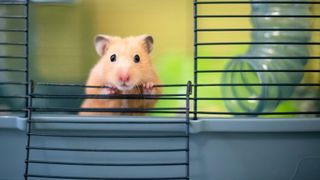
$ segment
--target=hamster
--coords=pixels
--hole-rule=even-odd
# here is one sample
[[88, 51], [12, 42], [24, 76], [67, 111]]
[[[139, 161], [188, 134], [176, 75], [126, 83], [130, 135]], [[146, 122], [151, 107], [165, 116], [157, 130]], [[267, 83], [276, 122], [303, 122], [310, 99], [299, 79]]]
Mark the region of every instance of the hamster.
[[[142, 35], [123, 38], [114, 36], [102, 35], [97, 35], [95, 38], [94, 43], [96, 51], [100, 57], [100, 59], [90, 72], [89, 77], [86, 83], [87, 86], [106, 86], [111, 88], [86, 88], [85, 91], [86, 95], [95, 94], [103, 95], [118, 94], [161, 94], [161, 88], [153, 87], [155, 85], [160, 83], [158, 75], [156, 72], [151, 59], [150, 54], [153, 48], [153, 37], [149, 35]], [[125, 99], [85, 99], [80, 108], [153, 108], [158, 100], [155, 99], [137, 99], [133, 100]], [[80, 112], [79, 115], [142, 115], [145, 113], [103, 112]]]

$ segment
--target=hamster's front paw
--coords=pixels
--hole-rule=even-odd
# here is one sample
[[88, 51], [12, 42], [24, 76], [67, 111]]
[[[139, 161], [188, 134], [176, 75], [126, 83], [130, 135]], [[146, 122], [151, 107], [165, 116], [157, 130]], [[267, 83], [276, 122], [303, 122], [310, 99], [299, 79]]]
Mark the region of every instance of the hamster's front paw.
[[109, 95], [112, 94], [116, 94], [118, 90], [116, 87], [109, 84], [105, 85], [108, 87], [102, 89], [101, 92], [101, 94]]
[[153, 92], [154, 86], [153, 88], [154, 84], [153, 82], [146, 82], [148, 83], [144, 83], [143, 86], [143, 93], [146, 94], [155, 94]]

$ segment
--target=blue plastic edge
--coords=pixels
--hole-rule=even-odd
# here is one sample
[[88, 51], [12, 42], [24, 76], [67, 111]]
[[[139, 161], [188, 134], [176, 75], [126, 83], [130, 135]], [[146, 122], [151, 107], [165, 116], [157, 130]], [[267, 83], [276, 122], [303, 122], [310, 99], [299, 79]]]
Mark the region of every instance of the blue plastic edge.
[[193, 121], [192, 120], [191, 127], [193, 133], [208, 132], [233, 132], [254, 133], [259, 133], [257, 132], [266, 133], [274, 133], [297, 132], [320, 132], [320, 118], [218, 118], [210, 118], [206, 119], [202, 119]]
[[26, 130], [26, 126], [27, 118], [25, 118], [14, 116], [0, 116], [0, 131], [3, 130], [17, 130], [24, 131]]
[[[276, 118], [204, 118], [197, 120], [191, 120], [191, 133], [213, 132], [229, 132], [256, 133], [258, 132], [267, 133], [299, 132], [320, 132], [320, 118]], [[131, 121], [152, 122], [167, 121], [165, 122], [176, 121], [183, 121], [184, 117], [106, 117], [91, 117], [71, 115], [62, 115], [60, 116], [38, 116], [34, 117], [34, 120], [49, 121], [53, 120], [58, 121], [116, 121], [120, 122], [123, 121], [129, 122]], [[104, 125], [98, 124], [90, 124], [89, 126], [86, 124], [47, 124], [37, 125], [37, 128], [55, 130], [53, 129], [62, 130], [116, 130], [145, 130], [149, 128], [133, 128], [133, 125], [129, 124], [111, 124]], [[16, 130], [25, 131], [27, 119], [13, 116], [0, 116], [0, 130]], [[159, 125], [158, 127], [153, 125], [150, 130], [153, 131], [175, 131], [181, 128], [175, 128], [167, 129], [170, 126]]]

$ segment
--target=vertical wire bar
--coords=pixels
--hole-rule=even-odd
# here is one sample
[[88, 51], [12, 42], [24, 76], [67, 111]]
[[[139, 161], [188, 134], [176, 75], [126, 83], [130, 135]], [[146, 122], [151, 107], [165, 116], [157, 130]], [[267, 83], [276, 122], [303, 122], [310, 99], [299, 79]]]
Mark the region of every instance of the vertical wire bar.
[[190, 107], [190, 97], [192, 90], [192, 85], [190, 81], [189, 80], [187, 84], [186, 101], [186, 137], [187, 135], [186, 144], [186, 159], [187, 163], [186, 170], [186, 174], [187, 180], [191, 179], [190, 178], [190, 119], [189, 115]]
[[28, 114], [27, 121], [27, 136], [26, 153], [25, 168], [25, 172], [24, 177], [25, 175], [25, 180], [28, 180], [29, 164], [30, 148], [29, 149], [31, 142], [31, 125], [32, 107], [32, 96], [31, 94], [33, 93], [34, 85], [33, 81], [29, 81], [31, 82], [28, 82], [28, 105], [27, 110]]
[[193, 119], [196, 120], [197, 118], [197, 87], [198, 81], [197, 74], [198, 68], [197, 55], [198, 57], [197, 46], [198, 41], [197, 32], [198, 26], [197, 17], [198, 13], [197, 12], [197, 0], [194, 0], [194, 7], [193, 5], [194, 11], [193, 10], [194, 16], [194, 50], [194, 107], [193, 111], [194, 116]]
[[31, 95], [33, 90], [33, 82], [30, 81], [29, 70], [29, 0], [26, 0], [26, 30], [25, 34], [26, 38], [26, 60], [25, 64], [26, 74], [26, 81], [27, 85], [26, 90], [26, 96], [28, 97], [26, 101], [26, 106], [27, 112], [26, 116], [27, 120], [27, 136], [26, 153], [25, 168], [24, 179], [27, 180], [28, 180], [29, 164], [29, 159], [30, 153], [29, 149], [31, 141], [30, 135], [31, 131], [31, 113], [32, 99]]
[[[30, 80], [29, 71], [29, 0], [26, 0], [26, 18], [25, 22], [26, 20], [25, 42], [26, 43], [25, 48], [25, 58], [26, 56], [25, 64], [25, 68], [26, 72], [25, 76], [26, 90], [26, 96], [28, 96], [30, 91], [29, 90], [29, 84], [28, 84]], [[28, 100], [26, 100], [25, 104], [27, 108], [29, 104]], [[28, 112], [26, 112], [26, 117], [28, 117]]]

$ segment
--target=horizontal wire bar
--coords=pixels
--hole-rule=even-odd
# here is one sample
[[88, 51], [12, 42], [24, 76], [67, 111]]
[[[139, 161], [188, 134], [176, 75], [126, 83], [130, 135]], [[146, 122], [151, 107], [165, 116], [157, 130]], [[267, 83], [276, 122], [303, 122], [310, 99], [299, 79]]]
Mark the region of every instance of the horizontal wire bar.
[[94, 180], [186, 180], [190, 178], [186, 177], [154, 177], [156, 178], [148, 177], [141, 177], [137, 178], [131, 177], [126, 178], [124, 177], [108, 177], [110, 178], [104, 177], [87, 177], [81, 176], [83, 177], [69, 176], [61, 176], [47, 175], [31, 174], [27, 174], [26, 177], [40, 178], [55, 179], [67, 179], [84, 180], [89, 180], [87, 179]]
[[181, 166], [188, 165], [188, 163], [186, 162], [181, 162], [163, 163], [98, 163], [80, 162], [74, 162], [56, 161], [50, 161], [32, 160], [28, 160], [30, 161], [26, 161], [26, 163], [37, 164], [45, 164], [66, 165], [85, 166]]
[[[33, 98], [50, 99], [54, 98], [55, 99], [130, 99], [141, 100], [150, 99], [169, 100], [183, 100], [187, 99], [182, 97], [181, 98], [177, 97], [165, 97], [167, 95], [160, 95], [161, 96], [165, 96], [163, 97], [159, 97], [159, 95], [141, 95], [132, 96], [120, 95], [63, 95], [45, 94], [46, 95], [39, 94], [33, 94], [32, 96]], [[179, 95], [182, 96], [187, 96], [185, 95]]]
[[148, 97], [124, 97], [111, 97], [107, 95], [100, 95], [96, 96], [86, 95], [76, 96], [78, 95], [71, 96], [73, 95], [66, 95], [62, 96], [58, 95], [34, 95], [33, 98], [38, 99], [66, 99], [70, 100], [85, 99], [105, 99], [103, 100], [112, 99], [119, 99], [136, 100], [150, 100], [154, 99], [159, 100], [186, 100], [186, 97]]
[[296, 97], [290, 98], [272, 97], [265, 97], [267, 98], [259, 97], [254, 98], [238, 97], [221, 97], [217, 98], [205, 97], [197, 97], [199, 98], [195, 98], [193, 99], [202, 100], [295, 100], [299, 101], [304, 100], [320, 100], [320, 98], [318, 97], [304, 98], [300, 98]]
[[320, 42], [206, 42], [204, 43], [196, 43], [193, 45], [199, 46], [216, 45], [320, 45]]
[[28, 31], [24, 29], [0, 29], [0, 32], [22, 32], [26, 33]]
[[54, 151], [63, 151], [82, 152], [184, 152], [189, 150], [185, 148], [167, 149], [96, 149], [98, 148], [93, 149], [89, 149], [87, 148], [83, 149], [75, 148], [64, 148], [46, 147], [42, 147], [30, 146], [32, 147], [27, 147], [27, 149], [34, 150]]
[[163, 85], [160, 84], [158, 85], [154, 85], [154, 87], [187, 87], [187, 84], [161, 84]]
[[202, 87], [205, 86], [236, 86], [320, 86], [320, 83], [299, 83], [301, 84], [293, 83], [249, 83], [251, 84], [245, 83], [229, 83], [225, 84], [194, 84], [194, 86]]
[[29, 110], [25, 109], [0, 109], [0, 112], [26, 112]]
[[119, 139], [123, 138], [127, 139], [144, 138], [184, 138], [188, 136], [184, 135], [132, 135], [128, 136], [124, 135], [91, 135], [73, 134], [59, 134], [41, 133], [36, 133], [32, 132], [34, 133], [28, 133], [28, 135], [32, 136], [36, 136], [53, 137], [62, 137], [79, 138], [115, 138]]
[[311, 114], [320, 114], [320, 111], [301, 112], [292, 111], [290, 112], [222, 112], [204, 111], [200, 111], [196, 112], [199, 114], [216, 115], [294, 115]]
[[27, 5], [27, 1], [17, 2], [19, 1], [14, 2], [16, 1], [9, 1], [7, 2], [0, 2], [0, 5]]
[[205, 4], [203, 5], [208, 4], [320, 4], [320, 1], [204, 1], [200, 2], [196, 2], [193, 4], [200, 4], [198, 5]]
[[18, 69], [0, 69], [0, 72], [21, 72], [26, 73], [27, 71], [28, 70]]
[[239, 72], [243, 73], [248, 72], [298, 72], [311, 73], [320, 72], [320, 70], [293, 70], [285, 69], [281, 70], [277, 69], [277, 70], [272, 69], [264, 70], [260, 69], [258, 70], [198, 70], [193, 72], [198, 73], [228, 73]]
[[[72, 84], [56, 83], [45, 83], [37, 82], [36, 81], [35, 86], [63, 86], [78, 87], [95, 88], [111, 88], [108, 86], [96, 86], [81, 84]], [[163, 85], [154, 85], [154, 87], [185, 87], [188, 85], [184, 84], [167, 84]]]
[[6, 96], [1, 95], [0, 98], [1, 99], [10, 99], [17, 98], [17, 99], [21, 98], [22, 99], [23, 98], [24, 99], [28, 98], [28, 96], [14, 95], [4, 95]]
[[231, 32], [244, 31], [320, 31], [320, 29], [316, 28], [312, 29], [300, 28], [293, 29], [295, 28], [205, 28], [201, 29], [195, 29], [195, 32], [226, 32], [226, 31], [228, 32], [233, 31]]
[[0, 85], [28, 85], [28, 83], [24, 82], [0, 82]]
[[7, 55], [3, 56], [0, 55], [0, 58], [5, 59], [24, 59], [24, 60], [28, 57], [24, 56], [5, 56]]
[[[127, 112], [143, 110], [146, 111], [151, 110], [149, 111], [156, 110], [186, 110], [186, 108], [172, 107], [167, 107], [163, 108], [74, 108], [76, 110], [92, 110], [90, 109], [95, 110], [112, 111], [121, 111], [125, 110]], [[31, 107], [30, 106], [31, 110], [44, 109], [59, 109], [63, 110], [72, 109], [72, 108], [66, 108], [50, 107]]]
[[6, 45], [19, 46], [27, 46], [27, 43], [20, 43], [14, 42], [16, 43], [10, 42], [0, 42], [0, 45]]
[[[160, 112], [167, 113], [178, 113], [185, 112], [186, 108], [65, 108], [45, 107], [31, 107], [29, 108], [33, 111], [40, 112], [111, 112], [130, 113], [156, 113]], [[178, 111], [181, 110], [183, 111]]]
[[27, 16], [0, 16], [0, 19], [27, 19]]
[[[262, 84], [264, 83], [258, 84], [244, 84], [246, 83], [240, 84], [241, 83], [237, 84], [194, 84], [191, 86], [319, 86], [320, 84], [320, 83], [302, 83], [298, 84], [294, 83], [272, 83]], [[26, 85], [29, 83], [23, 82], [0, 82], [0, 85]]]
[[80, 108], [74, 109], [66, 108], [62, 109], [64, 108], [59, 109], [55, 108], [38, 108], [35, 110], [32, 111], [41, 112], [48, 112], [46, 113], [53, 112], [59, 112], [63, 113], [70, 112], [90, 112], [110, 112], [127, 113], [149, 113], [170, 114], [185, 114], [186, 112], [186, 110], [182, 111], [173, 111], [155, 110], [150, 111], [152, 110], [145, 111], [141, 110], [131, 111], [124, 111], [125, 109], [122, 111], [111, 111], [109, 110], [107, 111], [102, 108], [85, 108], [87, 109]]
[[200, 57], [196, 57], [196, 59], [287, 59], [299, 59], [297, 60], [304, 59], [320, 59], [320, 56], [303, 56], [297, 57], [299, 56], [294, 57], [286, 56], [270, 56], [266, 57], [250, 56], [198, 56]]
[[173, 121], [66, 121], [46, 121], [32, 120], [27, 122], [34, 123], [41, 123], [48, 124], [53, 123], [70, 124], [184, 124], [186, 123], [185, 119], [184, 121], [171, 120]]
[[320, 15], [196, 15], [198, 16], [194, 16], [194, 18], [319, 18], [320, 16]]
[[186, 96], [186, 94], [112, 94], [108, 95], [94, 94], [78, 94], [74, 95], [56, 94], [31, 94], [31, 96], [36, 97], [50, 96], [71, 97], [85, 97], [83, 98], [89, 97], [93, 97], [91, 98], [98, 97], [104, 97], [109, 98], [107, 97], [114, 98], [137, 98], [141, 99], [150, 97], [151, 98], [162, 97], [166, 97], [166, 96], [170, 97], [181, 96]]

